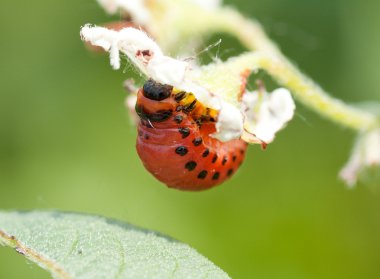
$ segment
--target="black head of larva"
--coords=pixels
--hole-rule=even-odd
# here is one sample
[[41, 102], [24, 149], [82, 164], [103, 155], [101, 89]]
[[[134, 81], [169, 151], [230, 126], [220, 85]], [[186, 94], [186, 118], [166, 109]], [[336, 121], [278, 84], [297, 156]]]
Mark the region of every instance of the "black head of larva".
[[157, 82], [152, 79], [148, 79], [143, 86], [143, 95], [147, 98], [152, 100], [159, 101], [163, 100], [169, 97], [170, 96], [174, 86], [162, 84]]

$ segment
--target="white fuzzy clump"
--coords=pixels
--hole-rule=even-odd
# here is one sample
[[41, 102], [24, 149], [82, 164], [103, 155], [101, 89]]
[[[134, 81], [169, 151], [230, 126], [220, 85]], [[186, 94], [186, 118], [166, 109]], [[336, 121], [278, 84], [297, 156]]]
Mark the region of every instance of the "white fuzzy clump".
[[266, 143], [271, 143], [274, 139], [276, 133], [280, 130], [293, 118], [295, 109], [295, 104], [289, 91], [284, 88], [279, 88], [270, 93], [265, 92], [265, 90], [261, 90], [253, 92], [246, 92], [243, 97], [243, 111], [245, 116], [244, 127], [246, 131], [254, 135], [258, 139]]
[[216, 128], [217, 132], [213, 134], [213, 137], [218, 139], [221, 141], [228, 141], [228, 140], [240, 138], [243, 133], [243, 120], [242, 113], [234, 106], [230, 104], [225, 101], [221, 101], [221, 108], [218, 116], [218, 120], [216, 124]]
[[[120, 67], [120, 51], [127, 55], [138, 68], [145, 73], [147, 73], [146, 65], [152, 57], [163, 56], [162, 52], [159, 46], [144, 33], [134, 28], [125, 28], [119, 31], [110, 30], [104, 27], [91, 26], [90, 24], [86, 24], [81, 30], [80, 34], [82, 39], [96, 46], [102, 47], [106, 51], [110, 52], [110, 61], [113, 68], [118, 70]], [[150, 56], [143, 56], [141, 52], [145, 50], [149, 51]]]
[[184, 85], [191, 88], [191, 83], [186, 80], [186, 72], [191, 70], [189, 62], [176, 59], [164, 55], [157, 43], [153, 40], [143, 31], [130, 27], [125, 28], [119, 31], [110, 30], [103, 27], [92, 26], [88, 24], [81, 28], [81, 33], [82, 40], [89, 42], [93, 45], [101, 47], [110, 53], [110, 60], [111, 66], [115, 69], [120, 69], [120, 52], [126, 55], [137, 68], [144, 74], [163, 84], [169, 84], [174, 86], [180, 88]]

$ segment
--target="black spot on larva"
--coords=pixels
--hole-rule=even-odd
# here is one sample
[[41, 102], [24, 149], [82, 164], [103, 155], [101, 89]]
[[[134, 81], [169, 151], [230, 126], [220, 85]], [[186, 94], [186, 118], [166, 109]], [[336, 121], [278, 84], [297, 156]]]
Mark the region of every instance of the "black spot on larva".
[[152, 122], [161, 122], [167, 120], [168, 118], [172, 116], [173, 112], [172, 110], [159, 110], [154, 113], [149, 113], [145, 111], [143, 106], [137, 106], [137, 104], [135, 108], [136, 112], [141, 119], [148, 120]]
[[185, 168], [189, 170], [190, 171], [194, 170], [196, 168], [197, 164], [195, 161], [190, 161], [185, 164]]
[[176, 107], [176, 111], [178, 112], [182, 110], [183, 110], [184, 107], [181, 105], [180, 105]]
[[163, 84], [157, 82], [152, 79], [148, 79], [145, 83], [143, 87], [143, 95], [147, 98], [153, 100], [160, 101], [165, 99], [169, 97], [171, 94], [173, 88], [171, 85], [167, 85]]
[[199, 146], [202, 142], [202, 138], [200, 137], [196, 137], [198, 138], [193, 138], [195, 139], [191, 142], [195, 145], [193, 146]]
[[197, 119], [196, 122], [197, 126], [201, 127], [202, 125], [202, 120], [201, 119]]
[[193, 102], [185, 106], [183, 109], [184, 112], [187, 113], [191, 112], [195, 107], [197, 102], [197, 100], [194, 100]]
[[234, 154], [232, 157], [233, 162], [235, 162], [237, 158], [236, 154], [235, 156]]
[[233, 169], [229, 169], [227, 173], [227, 176], [231, 176], [233, 173]]
[[182, 134], [182, 138], [185, 138], [189, 136], [190, 134], [190, 129], [186, 127], [182, 128], [184, 127], [180, 127], [178, 130], [180, 131], [178, 132]]
[[216, 162], [218, 158], [217, 154], [215, 154], [212, 160], [212, 163], [215, 163]]
[[222, 161], [222, 165], [225, 165], [227, 161], [227, 156], [224, 156]]
[[212, 178], [213, 180], [217, 180], [219, 178], [220, 174], [221, 173], [218, 172], [214, 173], [214, 174]]
[[143, 135], [142, 131], [138, 131], [138, 135], [141, 137]]
[[147, 115], [147, 117], [150, 121], [155, 122], [161, 122], [166, 120], [172, 116], [172, 110], [160, 110], [155, 113], [154, 113]]
[[245, 152], [244, 149], [240, 149], [240, 154], [243, 155], [244, 155]]
[[204, 122], [208, 122], [210, 118], [210, 117], [206, 115], [207, 116], [204, 115], [202, 115], [199, 117], [200, 121]]
[[206, 170], [202, 170], [198, 175], [199, 180], [200, 179], [202, 179], [206, 178], [206, 177], [208, 173]]
[[183, 117], [181, 115], [177, 115], [174, 117], [174, 121], [178, 124], [179, 124], [183, 121]]
[[208, 156], [210, 152], [209, 153], [209, 149], [207, 149], [203, 152], [202, 157], [207, 157]]
[[177, 147], [175, 151], [178, 155], [183, 156], [187, 154], [188, 153], [188, 149], [184, 146], [180, 146], [178, 147]]
[[147, 141], [149, 138], [150, 138], [148, 134], [145, 134], [144, 137]]
[[180, 101], [185, 98], [186, 94], [186, 92], [182, 91], [178, 93], [174, 96], [174, 100], [177, 102], [181, 102]]

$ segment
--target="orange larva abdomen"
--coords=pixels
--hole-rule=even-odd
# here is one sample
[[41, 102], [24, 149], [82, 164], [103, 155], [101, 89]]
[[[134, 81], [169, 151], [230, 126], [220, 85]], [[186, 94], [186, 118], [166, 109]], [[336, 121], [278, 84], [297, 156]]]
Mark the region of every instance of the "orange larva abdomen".
[[146, 169], [159, 180], [169, 187], [183, 190], [196, 191], [208, 189], [223, 182], [234, 174], [244, 160], [247, 144], [239, 139], [223, 142], [209, 136], [215, 131], [215, 123], [207, 120], [200, 121], [194, 117], [195, 106], [187, 110], [174, 95], [159, 101], [144, 97], [143, 90], [139, 90], [136, 108], [141, 118], [138, 128], [138, 133], [136, 149]]

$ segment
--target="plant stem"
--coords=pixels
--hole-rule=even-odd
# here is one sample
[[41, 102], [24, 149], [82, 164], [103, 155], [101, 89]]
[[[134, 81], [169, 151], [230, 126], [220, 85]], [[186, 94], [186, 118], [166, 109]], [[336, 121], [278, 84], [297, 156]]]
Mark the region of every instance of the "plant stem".
[[224, 8], [217, 11], [214, 17], [209, 17], [214, 29], [220, 31], [228, 33], [236, 37], [249, 49], [254, 51], [229, 60], [229, 63], [236, 63], [248, 69], [255, 69], [259, 68], [268, 72], [277, 82], [291, 90], [295, 98], [311, 109], [321, 115], [346, 127], [359, 131], [367, 130], [379, 125], [379, 120], [375, 115], [347, 104], [338, 99], [332, 97], [327, 93], [318, 85], [305, 75], [298, 70], [281, 52], [277, 46], [270, 40], [263, 30], [260, 24], [246, 18], [234, 10], [229, 8]]

